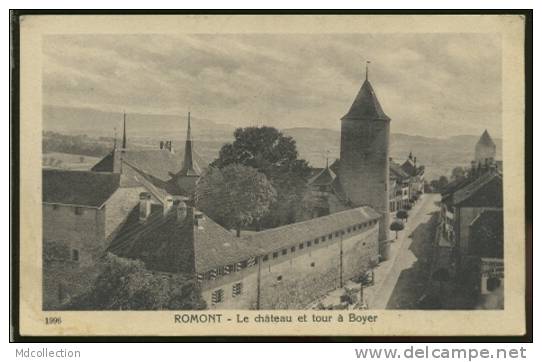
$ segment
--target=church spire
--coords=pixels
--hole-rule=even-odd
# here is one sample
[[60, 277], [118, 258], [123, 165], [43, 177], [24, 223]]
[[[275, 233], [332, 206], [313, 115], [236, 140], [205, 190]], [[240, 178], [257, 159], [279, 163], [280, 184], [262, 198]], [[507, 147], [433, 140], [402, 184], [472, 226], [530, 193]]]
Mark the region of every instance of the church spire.
[[125, 149], [126, 149], [126, 145], [127, 141], [126, 136], [126, 113], [124, 110], [123, 115], [123, 131], [122, 148]]
[[366, 79], [364, 80], [368, 81], [368, 77], [369, 71], [368, 65], [370, 64], [370, 61], [366, 61]]
[[193, 148], [191, 134], [191, 125], [190, 112], [188, 112], [188, 119], [187, 134], [185, 144], [185, 148], [183, 166], [181, 171], [181, 175], [186, 176], [199, 176], [201, 172], [197, 164], [193, 158]]

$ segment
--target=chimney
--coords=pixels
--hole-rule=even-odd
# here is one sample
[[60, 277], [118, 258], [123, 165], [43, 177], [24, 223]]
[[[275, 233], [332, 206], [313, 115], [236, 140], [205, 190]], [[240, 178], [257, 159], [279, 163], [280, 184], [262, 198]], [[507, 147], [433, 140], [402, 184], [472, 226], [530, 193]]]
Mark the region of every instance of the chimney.
[[150, 193], [146, 192], [142, 192], [141, 194], [140, 192], [139, 211], [139, 220], [142, 224], [143, 223], [147, 221], [151, 211], [151, 197]]
[[188, 214], [186, 203], [182, 200], [178, 200], [178, 203], [176, 203], [176, 218], [178, 225], [182, 225], [187, 217], [187, 212]]
[[196, 212], [194, 216], [194, 222], [195, 226], [197, 226], [199, 230], [203, 230], [203, 227], [205, 218], [202, 212]]
[[167, 195], [165, 199], [165, 204], [164, 202], [163, 209], [164, 215], [166, 215], [172, 207], [173, 205], [173, 198], [171, 195]]
[[413, 161], [414, 163], [414, 165], [416, 165], [417, 159], [415, 156]]

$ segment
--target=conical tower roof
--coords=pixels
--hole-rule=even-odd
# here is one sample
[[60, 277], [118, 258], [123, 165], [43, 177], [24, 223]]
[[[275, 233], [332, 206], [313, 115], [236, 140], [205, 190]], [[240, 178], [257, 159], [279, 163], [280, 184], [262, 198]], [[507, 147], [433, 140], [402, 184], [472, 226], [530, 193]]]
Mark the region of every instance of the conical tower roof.
[[480, 138], [477, 143], [478, 145], [491, 146], [495, 146], [495, 144], [492, 139], [487, 130], [485, 130]]
[[183, 163], [183, 167], [179, 173], [180, 175], [185, 176], [198, 176], [201, 174], [201, 170], [195, 161], [193, 157], [193, 148], [191, 135], [190, 112], [188, 115], [188, 120], [187, 135], [185, 145], [184, 159]]
[[368, 79], [366, 79], [363, 84], [347, 114], [340, 119], [363, 120], [384, 120], [389, 121], [390, 119], [384, 112]]

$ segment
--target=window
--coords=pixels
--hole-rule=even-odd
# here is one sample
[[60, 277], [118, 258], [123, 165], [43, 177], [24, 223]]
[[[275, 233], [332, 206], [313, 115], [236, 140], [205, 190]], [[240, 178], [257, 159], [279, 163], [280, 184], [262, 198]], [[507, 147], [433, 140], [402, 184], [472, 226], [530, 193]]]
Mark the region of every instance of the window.
[[287, 249], [282, 249], [282, 255], [286, 255], [287, 253]]
[[326, 238], [325, 236], [322, 236], [320, 240], [321, 242], [325, 242]]
[[262, 259], [263, 261], [267, 261], [269, 257], [269, 255], [264, 255]]
[[76, 249], [72, 249], [72, 261], [79, 261], [79, 251]]
[[75, 214], [78, 215], [82, 215], [83, 213], [83, 208], [79, 207], [75, 207]]
[[338, 237], [340, 235], [339, 231], [336, 231], [335, 233], [335, 237]]
[[273, 252], [273, 259], [278, 258], [278, 252]]
[[334, 235], [330, 234], [328, 236], [328, 240], [331, 240], [333, 236]]
[[347, 233], [350, 233], [351, 232], [351, 228], [347, 228]]
[[300, 250], [304, 248], [304, 244], [302, 242], [300, 245], [299, 243], [299, 248]]
[[277, 281], [280, 281], [278, 282], [282, 281], [282, 276], [281, 275], [277, 277]]
[[224, 300], [224, 290], [222, 289], [218, 289], [212, 292], [212, 303], [215, 304], [222, 303]]
[[52, 205], [53, 210], [57, 210], [59, 207], [59, 205], [55, 204]]
[[345, 231], [343, 230], [341, 230], [341, 235], [344, 235], [345, 233]]
[[307, 241], [307, 247], [311, 247], [312, 243], [311, 241]]
[[309, 265], [312, 267], [315, 267], [315, 262], [313, 262]]
[[232, 287], [232, 297], [234, 297], [238, 296], [242, 294], [242, 283], [240, 282], [236, 283], [234, 283]]
[[316, 245], [319, 244], [319, 240], [317, 237], [314, 241], [315, 246]]
[[294, 246], [292, 247], [291, 248], [291, 252], [295, 252], [296, 251], [296, 247]]

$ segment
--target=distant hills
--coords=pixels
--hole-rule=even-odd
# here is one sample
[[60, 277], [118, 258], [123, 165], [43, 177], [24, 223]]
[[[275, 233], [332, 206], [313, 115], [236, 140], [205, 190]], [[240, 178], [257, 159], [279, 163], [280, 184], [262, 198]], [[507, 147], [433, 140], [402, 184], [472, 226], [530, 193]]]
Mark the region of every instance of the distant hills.
[[[470, 162], [474, 157], [474, 147], [480, 136], [466, 135], [454, 136], [446, 138], [434, 138], [396, 133], [392, 133], [390, 137], [390, 155], [396, 162], [401, 163], [405, 161], [411, 151], [419, 164], [426, 166], [426, 179], [433, 179], [442, 175], [449, 177], [453, 168], [457, 166], [469, 166]], [[329, 150], [330, 162], [339, 157], [340, 149], [340, 132], [335, 130], [307, 128], [291, 128], [282, 131], [296, 140], [300, 154], [314, 166], [322, 167], [325, 163], [326, 150]], [[497, 159], [501, 159], [502, 140], [494, 138], [497, 148]]]
[[[479, 136], [467, 135], [452, 136], [447, 138], [434, 138], [395, 133], [391, 133], [390, 142], [390, 156], [401, 164], [408, 156], [410, 151], [417, 157], [418, 163], [426, 166], [426, 179], [433, 179], [443, 175], [449, 176], [455, 166], [468, 166], [474, 154], [474, 148]], [[85, 134], [91, 137], [113, 137], [113, 128], [117, 126], [117, 134], [120, 140], [122, 128], [122, 113], [99, 111], [93, 109], [46, 106], [43, 109], [43, 130], [56, 132], [70, 135]], [[142, 147], [156, 147], [160, 140], [173, 140], [174, 148], [183, 147], [187, 124], [187, 116], [134, 114], [127, 114], [127, 131], [129, 142]], [[337, 129], [305, 128], [286, 128], [281, 131], [296, 140], [300, 156], [316, 167], [325, 166], [326, 150], [328, 150], [330, 162], [339, 157], [340, 141], [340, 133]], [[211, 160], [215, 158], [222, 144], [232, 141], [235, 127], [192, 115], [192, 132], [196, 145], [196, 150], [206, 159]], [[497, 158], [501, 159], [502, 142], [501, 138], [492, 138], [497, 146]]]

